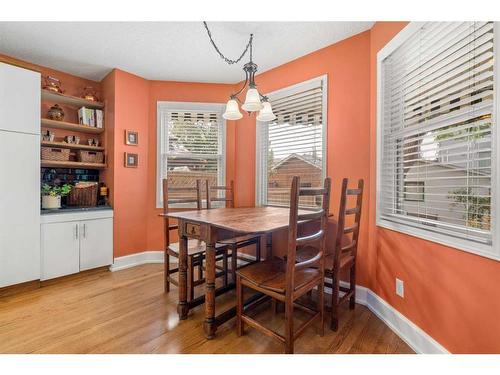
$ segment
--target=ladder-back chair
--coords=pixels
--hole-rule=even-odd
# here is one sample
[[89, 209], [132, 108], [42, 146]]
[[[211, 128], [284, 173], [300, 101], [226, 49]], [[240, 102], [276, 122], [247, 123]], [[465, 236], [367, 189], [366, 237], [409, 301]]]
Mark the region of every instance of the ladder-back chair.
[[[278, 258], [271, 259], [242, 268], [237, 271], [237, 335], [242, 336], [245, 323], [276, 339], [283, 343], [286, 353], [294, 353], [294, 342], [314, 320], [320, 319], [320, 336], [324, 331], [324, 257], [326, 249], [326, 236], [331, 184], [330, 178], [326, 178], [322, 188], [300, 188], [300, 177], [294, 176], [292, 182], [290, 201], [289, 232], [286, 253], [286, 260]], [[249, 316], [243, 310], [243, 286], [268, 295], [275, 300], [285, 303], [285, 333], [282, 335], [268, 328]], [[299, 212], [299, 196], [322, 196], [322, 208], [317, 211]], [[321, 220], [319, 231], [302, 237], [297, 237], [298, 222]], [[295, 301], [315, 288], [319, 289], [319, 298], [316, 311]], [[299, 246], [308, 246], [318, 249], [314, 257], [302, 262], [296, 262], [296, 251]], [[294, 330], [293, 313], [295, 306], [312, 314], [311, 318]]]

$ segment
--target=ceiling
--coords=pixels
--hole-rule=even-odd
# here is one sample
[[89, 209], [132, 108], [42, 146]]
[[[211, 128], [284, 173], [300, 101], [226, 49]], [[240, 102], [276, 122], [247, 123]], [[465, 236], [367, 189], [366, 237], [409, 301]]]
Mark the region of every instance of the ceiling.
[[[0, 53], [90, 79], [99, 81], [115, 67], [151, 80], [166, 80], [200, 82], [235, 83], [243, 78], [242, 65], [249, 60], [247, 56], [238, 64], [229, 66], [219, 56], [210, 44], [202, 22], [0, 22]], [[262, 72], [371, 28], [374, 22], [208, 22], [212, 35], [219, 48], [228, 58], [235, 59], [240, 55], [248, 41], [250, 32], [254, 34], [254, 61]]]

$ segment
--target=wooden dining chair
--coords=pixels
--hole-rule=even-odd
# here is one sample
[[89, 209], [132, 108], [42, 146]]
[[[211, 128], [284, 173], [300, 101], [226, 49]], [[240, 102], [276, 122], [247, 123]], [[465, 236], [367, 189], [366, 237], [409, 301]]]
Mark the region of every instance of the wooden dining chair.
[[[236, 282], [236, 272], [238, 265], [238, 260], [245, 265], [261, 261], [261, 249], [260, 236], [252, 235], [242, 235], [220, 241], [219, 244], [227, 245], [228, 251], [223, 259], [223, 269], [228, 270], [228, 258], [231, 257], [231, 272], [233, 282]], [[213, 207], [213, 202], [223, 202], [226, 208], [234, 208], [234, 182], [232, 179], [228, 186], [210, 186], [209, 181], [205, 179], [205, 190], [207, 206], [207, 210]], [[245, 257], [238, 257], [238, 249], [240, 249], [254, 244], [256, 248], [256, 253], [255, 260], [252, 261]], [[224, 277], [224, 285], [227, 285], [228, 281], [227, 277], [228, 273], [227, 271]], [[218, 196], [220, 191], [224, 192], [223, 196]]]
[[[300, 188], [300, 178], [294, 175], [291, 189], [288, 243], [286, 253], [286, 259], [274, 258], [242, 268], [237, 271], [237, 335], [242, 336], [245, 323], [276, 339], [284, 344], [286, 353], [294, 353], [294, 342], [314, 320], [320, 319], [320, 335], [324, 334], [324, 260], [331, 180], [329, 178], [325, 179], [323, 188]], [[243, 309], [244, 298], [243, 287], [247, 287], [270, 297], [285, 304], [285, 333], [282, 335], [266, 327], [246, 314]], [[299, 196], [322, 196], [322, 209], [299, 214]], [[319, 230], [306, 236], [297, 237], [298, 222], [320, 219], [321, 223]], [[316, 311], [296, 302], [298, 298], [315, 288], [319, 290], [319, 298]], [[307, 245], [317, 249], [317, 255], [303, 262], [296, 263], [296, 255], [297, 247]], [[294, 332], [293, 312], [295, 306], [312, 314], [312, 317], [302, 324]]]
[[[349, 307], [352, 311], [355, 307], [356, 289], [356, 264], [358, 243], [362, 206], [364, 183], [363, 179], [358, 180], [358, 187], [353, 189], [348, 189], [348, 179], [344, 178], [342, 182], [341, 193], [337, 226], [337, 232], [335, 240], [335, 247], [334, 254], [328, 255], [325, 259], [325, 277], [333, 279], [331, 285], [327, 282], [324, 284], [332, 288], [331, 330], [338, 331], [338, 306], [349, 299]], [[339, 274], [346, 269], [349, 273], [349, 287], [340, 286]], [[355, 197], [355, 206], [351, 208], [347, 208], [349, 196]], [[346, 217], [354, 215], [353, 222], [346, 226]], [[340, 292], [345, 293], [340, 298]], [[350, 240], [345, 238], [351, 236]]]
[[[163, 192], [164, 241], [164, 289], [167, 294], [170, 290], [170, 282], [178, 287], [178, 280], [170, 276], [179, 272], [178, 267], [171, 269], [170, 262], [170, 257], [179, 258], [179, 242], [170, 242], [170, 230], [178, 230], [178, 224], [170, 224], [170, 219], [167, 215], [172, 205], [186, 204], [195, 203], [197, 209], [202, 210], [202, 181], [197, 179], [195, 187], [189, 186], [181, 186], [169, 187], [168, 181], [165, 177], [162, 182]], [[203, 262], [206, 252], [206, 245], [203, 241], [192, 239], [188, 239], [188, 260], [187, 264], [188, 280], [188, 300], [194, 300], [194, 287], [204, 283], [205, 279], [203, 275]], [[216, 249], [216, 253], [219, 257], [227, 251], [227, 246], [223, 245], [217, 245]], [[227, 270], [216, 274], [217, 278], [221, 276], [227, 277]], [[198, 279], [194, 278], [195, 268], [198, 268]], [[175, 197], [170, 198], [168, 193], [175, 193]]]

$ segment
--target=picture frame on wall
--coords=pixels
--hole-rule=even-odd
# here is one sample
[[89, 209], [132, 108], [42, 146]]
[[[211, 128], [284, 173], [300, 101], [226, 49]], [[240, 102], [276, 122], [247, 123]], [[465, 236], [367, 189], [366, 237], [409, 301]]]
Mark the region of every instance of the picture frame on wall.
[[137, 131], [129, 130], [125, 130], [125, 144], [127, 145], [138, 146], [138, 133]]
[[124, 166], [128, 168], [137, 168], [138, 166], [138, 154], [125, 152], [124, 155]]

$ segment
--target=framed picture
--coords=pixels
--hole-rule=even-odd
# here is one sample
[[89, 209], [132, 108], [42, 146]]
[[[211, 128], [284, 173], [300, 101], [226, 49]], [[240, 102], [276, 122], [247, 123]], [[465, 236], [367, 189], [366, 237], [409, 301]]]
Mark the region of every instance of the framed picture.
[[125, 130], [125, 143], [126, 145], [130, 145], [137, 146], [138, 144], [138, 132], [136, 131], [129, 130]]
[[138, 166], [138, 154], [125, 152], [124, 155], [124, 163], [125, 167], [132, 168], [137, 168]]

